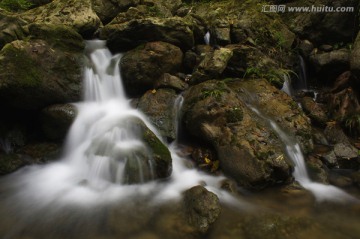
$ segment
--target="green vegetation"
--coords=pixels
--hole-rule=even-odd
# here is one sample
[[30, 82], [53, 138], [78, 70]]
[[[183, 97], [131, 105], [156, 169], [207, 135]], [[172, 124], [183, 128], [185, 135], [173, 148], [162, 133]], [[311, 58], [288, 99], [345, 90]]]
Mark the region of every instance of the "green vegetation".
[[355, 113], [345, 118], [343, 122], [345, 127], [349, 132], [351, 135], [356, 136], [360, 135], [360, 113]]
[[288, 69], [278, 68], [274, 68], [266, 69], [255, 67], [248, 67], [244, 75], [244, 78], [262, 78], [267, 80], [273, 85], [279, 88], [281, 88], [283, 85], [285, 78], [291, 79], [292, 74], [293, 75], [297, 76], [297, 74], [293, 71]]
[[228, 123], [235, 123], [243, 120], [243, 112], [241, 108], [239, 107], [232, 107], [232, 108], [226, 111], [226, 116], [225, 114]]
[[2, 8], [8, 11], [16, 12], [21, 11], [27, 10], [31, 8], [33, 5], [33, 3], [32, 3], [27, 0], [0, 0], [0, 8]]

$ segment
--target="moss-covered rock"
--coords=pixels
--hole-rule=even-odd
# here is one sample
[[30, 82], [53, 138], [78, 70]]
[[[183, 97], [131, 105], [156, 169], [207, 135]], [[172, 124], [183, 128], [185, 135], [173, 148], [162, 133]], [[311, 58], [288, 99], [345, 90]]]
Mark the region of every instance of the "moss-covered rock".
[[50, 104], [70, 102], [79, 100], [80, 96], [82, 59], [82, 50], [72, 51], [66, 51], [62, 48], [57, 48], [46, 41], [38, 39], [29, 41], [20, 41], [18, 40], [6, 45], [0, 52], [0, 66], [2, 70], [0, 73], [0, 95], [1, 103], [12, 107], [24, 109], [38, 109]]
[[20, 18], [32, 23], [37, 23], [41, 24], [45, 23], [57, 25], [65, 25], [74, 29], [84, 37], [88, 37], [92, 36], [95, 31], [100, 27], [101, 21], [93, 10], [91, 0], [55, 0], [50, 3], [30, 10], [23, 13], [19, 15]]

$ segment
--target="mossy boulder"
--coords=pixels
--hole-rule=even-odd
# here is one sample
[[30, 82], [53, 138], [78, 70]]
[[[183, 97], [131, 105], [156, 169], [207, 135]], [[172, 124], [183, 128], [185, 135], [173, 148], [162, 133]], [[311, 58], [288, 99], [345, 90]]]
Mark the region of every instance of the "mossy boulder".
[[165, 73], [177, 73], [180, 69], [183, 55], [181, 50], [177, 47], [171, 44], [163, 42], [149, 42], [125, 53], [121, 60], [120, 66], [125, 87], [127, 90], [128, 94], [132, 96], [141, 94], [148, 90], [153, 88], [156, 81]]
[[155, 179], [162, 179], [167, 178], [171, 176], [172, 170], [172, 160], [170, 152], [166, 145], [148, 128], [143, 124], [142, 129], [142, 138], [147, 146], [148, 146], [150, 150], [150, 154], [155, 163]]
[[174, 107], [177, 96], [176, 92], [171, 89], [157, 89], [159, 90], [148, 91], [141, 97], [138, 104], [138, 108], [146, 115], [148, 116], [150, 120], [159, 131], [162, 136], [170, 140], [174, 140], [176, 137], [176, 129], [177, 125], [175, 125], [177, 114]]
[[355, 76], [359, 78], [360, 76], [360, 32], [359, 32], [354, 42], [353, 50], [352, 50], [350, 58], [350, 65], [351, 71]]
[[66, 51], [52, 46], [52, 44], [44, 40], [37, 39], [28, 41], [14, 41], [6, 45], [0, 52], [0, 66], [2, 70], [0, 73], [0, 98], [3, 105], [6, 101], [7, 106], [24, 109], [38, 109], [50, 104], [61, 103], [76, 101], [80, 99], [82, 59], [82, 51], [79, 49], [75, 52]]
[[218, 81], [207, 81], [191, 87], [184, 94], [184, 101], [182, 114], [185, 127], [189, 134], [201, 141], [211, 145], [216, 150], [221, 167], [226, 175], [235, 179], [238, 184], [248, 188], [260, 189], [269, 185], [273, 185], [279, 183], [284, 183], [291, 178], [291, 166], [282, 150], [282, 143], [277, 136], [264, 120], [251, 111], [244, 102], [239, 97], [232, 87], [228, 87], [224, 82]]
[[85, 37], [89, 37], [101, 26], [101, 21], [93, 10], [91, 0], [54, 0], [48, 4], [29, 10], [19, 15], [20, 18], [32, 23], [37, 23], [41, 24], [45, 23], [57, 25], [64, 25], [72, 28]]

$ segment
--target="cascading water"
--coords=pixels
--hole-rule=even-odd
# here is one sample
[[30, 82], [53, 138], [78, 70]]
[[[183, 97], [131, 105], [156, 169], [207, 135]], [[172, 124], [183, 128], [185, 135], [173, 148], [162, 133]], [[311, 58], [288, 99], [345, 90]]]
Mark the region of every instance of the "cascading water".
[[358, 202], [358, 199], [348, 194], [342, 190], [334, 186], [330, 185], [326, 185], [319, 183], [313, 182], [308, 175], [303, 154], [302, 153], [301, 148], [297, 141], [285, 133], [275, 122], [268, 118], [262, 115], [262, 114], [259, 110], [252, 106], [249, 106], [256, 114], [269, 123], [272, 128], [277, 134], [284, 144], [286, 153], [294, 165], [294, 171], [293, 175], [296, 181], [297, 181], [306, 189], [312, 192], [313, 194], [319, 202], [323, 201], [344, 202]]
[[[11, 238], [21, 232], [22, 228], [31, 228], [32, 223], [57, 217], [61, 217], [61, 211], [66, 211], [74, 205], [78, 208], [90, 206], [104, 207], [110, 204], [142, 197], [146, 198], [147, 202], [159, 203], [179, 199], [184, 191], [196, 185], [205, 184], [208, 190], [216, 192], [222, 201], [235, 203], [235, 199], [225, 192], [220, 190], [221, 182], [224, 178], [206, 175], [193, 168], [188, 167], [187, 159], [178, 155], [179, 149], [176, 143], [169, 146], [173, 161], [173, 172], [171, 178], [165, 182], [159, 182], [151, 180], [154, 176], [154, 163], [145, 144], [140, 136], [135, 122], [141, 121], [160, 138], [156, 130], [139, 111], [131, 107], [122, 87], [119, 67], [120, 55], [113, 56], [105, 46], [105, 41], [96, 40], [87, 42], [88, 63], [84, 70], [85, 101], [77, 104], [78, 114], [69, 132], [64, 149], [64, 154], [61, 160], [46, 165], [28, 166], [0, 180], [0, 193], [7, 196], [0, 198], [0, 215], [12, 215], [6, 220], [16, 222], [17, 226], [10, 229], [6, 238]], [[182, 104], [182, 96], [175, 101], [177, 105], [175, 114], [178, 114]], [[5, 229], [0, 226], [0, 233]]]

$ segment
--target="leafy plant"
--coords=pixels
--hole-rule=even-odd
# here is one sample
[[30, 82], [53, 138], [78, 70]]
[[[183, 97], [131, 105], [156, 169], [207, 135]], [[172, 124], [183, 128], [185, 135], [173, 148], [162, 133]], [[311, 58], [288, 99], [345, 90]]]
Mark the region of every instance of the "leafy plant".
[[221, 96], [224, 92], [223, 90], [217, 89], [213, 89], [211, 90], [203, 90], [202, 93], [202, 99], [204, 99], [208, 97], [212, 97], [218, 100], [219, 100]]
[[350, 134], [356, 136], [360, 134], [360, 113], [356, 113], [349, 116], [343, 121], [346, 129], [348, 130]]
[[14, 12], [26, 10], [30, 9], [33, 5], [33, 3], [32, 3], [27, 0], [1, 0], [0, 3], [0, 8], [2, 8], [8, 11], [10, 11]]

